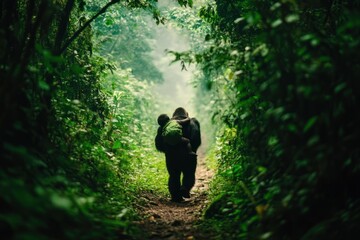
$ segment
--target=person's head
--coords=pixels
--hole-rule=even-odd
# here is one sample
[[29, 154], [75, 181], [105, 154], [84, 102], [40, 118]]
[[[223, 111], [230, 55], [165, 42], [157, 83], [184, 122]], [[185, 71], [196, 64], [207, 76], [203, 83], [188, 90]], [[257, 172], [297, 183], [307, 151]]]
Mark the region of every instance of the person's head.
[[188, 113], [187, 112], [184, 108], [180, 107], [179, 107], [174, 111], [173, 116], [173, 118], [186, 118], [188, 117]]
[[158, 117], [157, 121], [160, 126], [164, 126], [170, 119], [168, 115], [166, 114], [162, 114]]

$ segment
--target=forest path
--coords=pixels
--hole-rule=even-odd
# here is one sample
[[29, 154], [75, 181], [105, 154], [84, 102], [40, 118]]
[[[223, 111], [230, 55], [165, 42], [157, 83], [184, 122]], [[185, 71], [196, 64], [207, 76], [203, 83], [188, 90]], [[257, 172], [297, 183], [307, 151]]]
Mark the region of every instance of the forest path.
[[139, 208], [140, 212], [144, 219], [138, 223], [147, 235], [147, 239], [153, 240], [157, 239], [174, 240], [193, 240], [211, 239], [208, 233], [203, 233], [196, 229], [196, 225], [201, 219], [202, 213], [208, 202], [207, 197], [208, 184], [213, 176], [213, 172], [206, 167], [204, 155], [205, 154], [199, 153], [198, 162], [196, 173], [196, 182], [194, 187], [191, 192], [191, 198], [181, 203], [175, 203], [166, 198], [151, 193], [147, 193], [143, 196], [144, 204]]

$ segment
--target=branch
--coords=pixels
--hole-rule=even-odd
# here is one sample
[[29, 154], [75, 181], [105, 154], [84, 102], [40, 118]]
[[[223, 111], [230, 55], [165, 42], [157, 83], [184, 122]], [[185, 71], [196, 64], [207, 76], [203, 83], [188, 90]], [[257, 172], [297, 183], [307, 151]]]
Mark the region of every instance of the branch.
[[105, 13], [108, 8], [112, 5], [117, 3], [121, 1], [119, 0], [111, 0], [110, 2], [105, 5], [102, 9], [89, 20], [76, 31], [71, 38], [67, 40], [60, 50], [58, 54], [59, 55], [61, 55], [74, 40], [84, 31], [86, 27], [88, 27], [91, 23], [93, 21], [99, 16], [104, 13]]

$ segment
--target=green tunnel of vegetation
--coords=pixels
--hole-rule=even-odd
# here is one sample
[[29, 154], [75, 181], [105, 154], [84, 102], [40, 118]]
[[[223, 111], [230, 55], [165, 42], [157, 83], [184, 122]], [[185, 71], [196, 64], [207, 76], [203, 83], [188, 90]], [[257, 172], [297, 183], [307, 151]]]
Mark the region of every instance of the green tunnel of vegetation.
[[208, 140], [207, 153], [217, 172], [210, 189], [211, 202], [204, 213], [202, 228], [213, 230], [219, 239], [282, 239], [286, 240], [353, 239], [360, 235], [360, 163], [360, 112], [360, 65], [360, 11], [358, 1], [341, 0], [232, 0], [177, 0], [177, 7], [162, 8], [153, 0], [3, 0], [0, 4], [0, 124], [1, 128], [0, 197], [0, 235], [2, 239], [120, 239], [140, 234], [131, 223], [137, 216], [133, 206], [143, 190], [166, 195], [166, 172], [161, 154], [155, 151], [153, 141], [156, 130], [156, 119], [161, 103], [150, 91], [151, 87], [164, 81], [162, 74], [153, 63], [151, 56], [154, 24], [169, 24], [190, 34], [191, 50], [184, 52], [168, 51], [186, 69], [189, 63], [197, 67], [192, 83], [196, 87], [195, 110]]

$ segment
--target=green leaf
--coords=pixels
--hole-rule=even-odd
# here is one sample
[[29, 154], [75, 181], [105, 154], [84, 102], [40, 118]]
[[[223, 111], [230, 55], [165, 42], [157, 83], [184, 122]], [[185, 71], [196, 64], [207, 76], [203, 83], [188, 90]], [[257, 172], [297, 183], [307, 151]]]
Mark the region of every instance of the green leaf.
[[188, 5], [191, 7], [193, 7], [193, 0], [188, 0]]
[[292, 15], [288, 15], [285, 19], [285, 20], [287, 23], [291, 23], [299, 20], [299, 16], [296, 14], [290, 14]]
[[267, 232], [263, 234], [260, 236], [260, 239], [262, 240], [269, 239], [271, 237], [272, 233], [273, 232]]
[[246, 19], [243, 17], [241, 17], [234, 20], [235, 25], [236, 24]]
[[44, 81], [43, 80], [39, 80], [38, 83], [39, 88], [43, 90], [47, 90], [46, 91], [50, 90], [50, 86]]
[[279, 2], [275, 3], [275, 4], [271, 6], [270, 10], [273, 11], [274, 11], [279, 8], [281, 7], [281, 3]]
[[295, 124], [288, 124], [287, 129], [291, 132], [297, 132], [297, 128]]
[[312, 146], [316, 144], [318, 141], [319, 143], [319, 139], [320, 139], [318, 135], [314, 135], [316, 136], [312, 136], [308, 141], [307, 144], [308, 146]]
[[342, 84], [337, 85], [334, 90], [336, 92], [334, 93], [339, 93], [341, 91], [346, 87], [346, 83], [340, 83]]
[[247, 112], [243, 113], [241, 116], [240, 114], [240, 119], [243, 120], [250, 115], [248, 114], [250, 113]]
[[114, 24], [114, 23], [113, 19], [109, 18], [106, 18], [105, 21], [105, 25], [109, 26]]
[[278, 139], [274, 136], [273, 136], [269, 138], [268, 143], [269, 146], [273, 146], [277, 144], [278, 143]]
[[313, 39], [316, 37], [312, 34], [307, 34], [303, 36], [299, 39], [302, 41], [308, 41]]
[[280, 19], [278, 19], [274, 21], [271, 25], [274, 29], [275, 28], [282, 24], [282, 20]]
[[267, 168], [263, 166], [258, 166], [257, 171], [258, 169], [259, 173], [263, 174], [267, 172]]
[[118, 140], [114, 142], [112, 149], [116, 149], [120, 148], [121, 144], [122, 143]]
[[310, 118], [306, 124], [304, 128], [304, 132], [307, 132], [316, 122], [318, 118], [319, 117], [315, 116], [311, 118]]
[[72, 202], [68, 198], [60, 196], [57, 194], [53, 194], [51, 197], [51, 202], [52, 202], [54, 206], [65, 209], [69, 209], [72, 205]]

